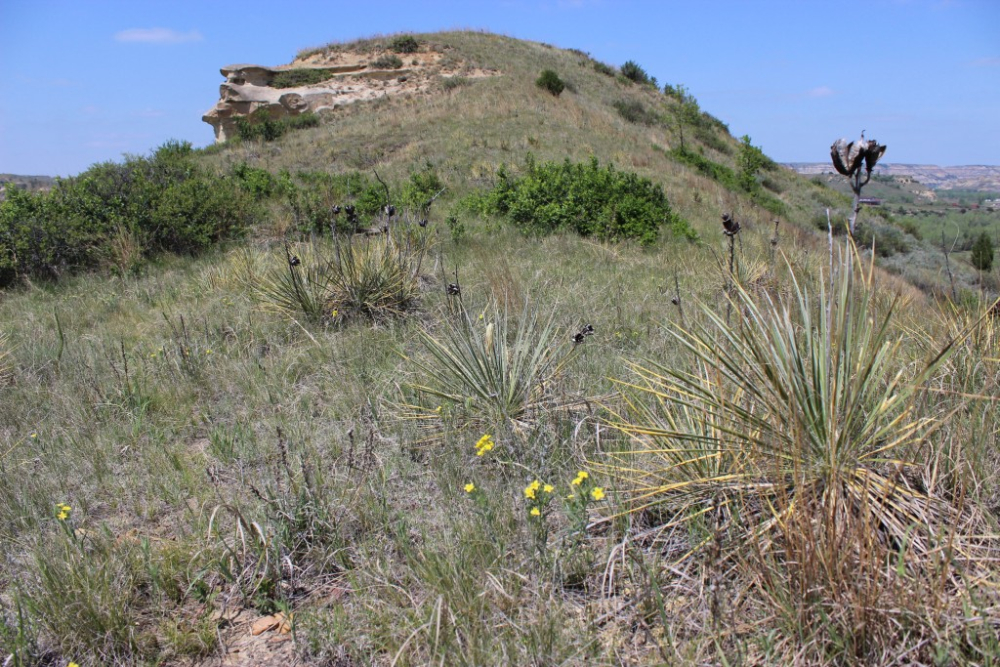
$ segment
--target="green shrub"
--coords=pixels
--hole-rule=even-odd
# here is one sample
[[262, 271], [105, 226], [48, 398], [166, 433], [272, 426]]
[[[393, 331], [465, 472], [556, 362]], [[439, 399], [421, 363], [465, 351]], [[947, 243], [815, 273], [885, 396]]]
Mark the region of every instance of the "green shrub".
[[471, 84], [472, 80], [467, 77], [459, 76], [453, 76], [443, 77], [442, 82], [443, 88], [447, 91], [453, 90], [457, 88]]
[[629, 60], [621, 66], [620, 71], [625, 78], [634, 82], [642, 84], [648, 84], [652, 82], [647, 72], [638, 64], [635, 61]]
[[736, 173], [728, 167], [713, 161], [696, 152], [682, 148], [677, 148], [669, 151], [669, 155], [674, 159], [693, 168], [700, 174], [718, 182], [730, 190], [738, 190], [739, 186]]
[[975, 269], [982, 271], [991, 271], [994, 258], [994, 251], [993, 244], [988, 234], [985, 231], [981, 233], [972, 247], [971, 254], [971, 262]]
[[733, 150], [729, 143], [715, 131], [712, 127], [704, 125], [696, 125], [694, 129], [694, 135], [696, 139], [706, 146], [721, 153], [728, 155], [732, 154]]
[[544, 69], [536, 81], [536, 86], [546, 90], [554, 96], [558, 97], [565, 88], [565, 85], [556, 72], [549, 69]]
[[504, 215], [525, 232], [546, 234], [563, 229], [573, 230], [582, 235], [609, 240], [636, 239], [645, 245], [655, 242], [661, 225], [667, 224], [678, 237], [694, 238], [695, 234], [684, 220], [673, 213], [661, 187], [633, 173], [616, 171], [612, 166], [600, 167], [596, 158], [585, 164], [574, 164], [568, 161], [538, 164], [529, 156], [524, 176], [518, 179], [510, 176], [505, 167], [498, 171], [498, 183], [482, 202], [482, 212]]
[[50, 192], [33, 195], [13, 189], [0, 205], [0, 285], [10, 284], [18, 275], [56, 279], [64, 273], [99, 265], [116, 255], [115, 244], [123, 238], [138, 246], [129, 250], [136, 258], [157, 251], [191, 252], [226, 237], [240, 234], [255, 218], [253, 199], [240, 185], [240, 180], [220, 178], [197, 166], [190, 143], [170, 141], [147, 157], [128, 157], [123, 163], [98, 163], [76, 177], [59, 181]]
[[387, 54], [389, 55], [384, 55], [378, 58], [371, 63], [371, 67], [378, 69], [400, 69], [403, 65], [403, 61], [397, 56], [393, 54]]
[[[718, 182], [729, 190], [736, 192], [745, 192], [746, 179], [741, 180], [740, 176], [731, 168], [713, 161], [698, 153], [684, 148], [678, 148], [668, 151], [668, 155], [674, 159], [693, 168], [699, 173]], [[776, 215], [783, 215], [787, 212], [787, 208], [781, 200], [761, 190], [759, 186], [755, 191], [748, 193], [756, 204]]]
[[328, 80], [333, 77], [333, 73], [330, 69], [314, 68], [298, 68], [279, 72], [268, 82], [268, 87], [279, 88], [291, 88], [316, 84]]
[[250, 166], [242, 161], [233, 168], [233, 175], [239, 183], [243, 190], [247, 192], [256, 199], [263, 199], [270, 198], [278, 188], [278, 180], [266, 169]]
[[389, 41], [389, 49], [397, 53], [411, 54], [417, 52], [419, 49], [419, 43], [412, 35], [400, 35]]
[[430, 205], [431, 198], [438, 194], [445, 186], [432, 165], [426, 164], [423, 169], [411, 173], [407, 182], [403, 187], [399, 198], [399, 204], [425, 215]]
[[612, 77], [616, 77], [618, 74], [617, 70], [613, 67], [599, 61], [594, 61], [593, 66], [595, 71], [606, 76]]
[[310, 111], [301, 114], [280, 119], [274, 119], [258, 114], [251, 116], [244, 116], [236, 119], [237, 135], [241, 141], [273, 141], [290, 131], [319, 126], [319, 117]]
[[657, 114], [647, 109], [642, 103], [637, 100], [620, 100], [613, 103], [614, 107], [622, 118], [629, 122], [639, 124], [650, 125], [650, 126], [659, 124], [661, 120]]
[[152, 237], [155, 248], [177, 252], [191, 252], [203, 249], [222, 239], [239, 235], [245, 230], [250, 214], [249, 202], [231, 185], [221, 187], [217, 179], [200, 178], [183, 180], [171, 185], [163, 191], [151, 213]]
[[[385, 203], [384, 189], [375, 181], [359, 171], [340, 174], [333, 174], [326, 172], [301, 172], [297, 173], [295, 179], [289, 179], [283, 190], [284, 201], [292, 213], [297, 231], [305, 233], [327, 234], [332, 230], [340, 232], [354, 232], [356, 227], [367, 225], [370, 218], [378, 214]], [[336, 216], [331, 212], [336, 205], [351, 205], [355, 207], [358, 218], [356, 223], [350, 222], [345, 211]]]

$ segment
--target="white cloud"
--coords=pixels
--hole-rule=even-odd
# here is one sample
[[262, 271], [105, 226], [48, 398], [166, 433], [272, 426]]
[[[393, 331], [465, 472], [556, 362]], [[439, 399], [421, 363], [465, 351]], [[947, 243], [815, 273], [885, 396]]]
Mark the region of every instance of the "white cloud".
[[819, 86], [808, 91], [806, 94], [808, 97], [815, 98], [828, 97], [834, 95], [834, 90], [827, 86]]
[[199, 31], [193, 30], [186, 32], [181, 32], [166, 28], [131, 28], [116, 33], [114, 37], [116, 41], [126, 42], [162, 44], [170, 44], [195, 41], [200, 41], [204, 38]]

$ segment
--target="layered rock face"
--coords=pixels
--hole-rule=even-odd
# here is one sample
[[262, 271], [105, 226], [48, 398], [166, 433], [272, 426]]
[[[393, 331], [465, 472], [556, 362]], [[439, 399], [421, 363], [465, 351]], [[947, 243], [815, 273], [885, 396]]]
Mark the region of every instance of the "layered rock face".
[[308, 112], [332, 111], [351, 103], [387, 96], [428, 93], [440, 79], [460, 74], [467, 77], [489, 76], [496, 73], [464, 68], [453, 62], [442, 65], [443, 55], [423, 45], [418, 52], [397, 55], [387, 51], [364, 53], [338, 49], [324, 49], [298, 58], [289, 65], [270, 67], [248, 64], [231, 65], [220, 69], [226, 80], [220, 87], [220, 100], [203, 116], [203, 120], [213, 126], [217, 142], [223, 142], [237, 135], [237, 119], [241, 117], [280, 119]]

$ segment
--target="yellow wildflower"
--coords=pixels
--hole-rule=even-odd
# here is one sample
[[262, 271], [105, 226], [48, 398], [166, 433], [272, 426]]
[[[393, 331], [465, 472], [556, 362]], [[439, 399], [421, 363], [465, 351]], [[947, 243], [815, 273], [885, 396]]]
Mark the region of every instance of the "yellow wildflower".
[[592, 498], [596, 501], [602, 500], [605, 496], [604, 490], [600, 487], [595, 487], [591, 492]]
[[550, 484], [545, 484], [543, 488], [544, 493], [553, 493], [554, 489], [554, 486]]
[[72, 507], [65, 503], [57, 503], [55, 507], [57, 511], [57, 519], [61, 521], [65, 521], [69, 517]]
[[475, 486], [474, 483], [469, 482], [471, 483], [467, 483], [464, 487], [464, 489], [467, 493], [471, 493], [475, 490]]
[[486, 434], [479, 439], [476, 444], [477, 456], [483, 456], [487, 452], [493, 449], [495, 445], [491, 434]]
[[67, 666], [68, 667], [79, 667], [79, 665], [78, 664], [74, 662], [70, 662]]
[[528, 486], [524, 490], [524, 496], [528, 499], [535, 499], [536, 495], [536, 489], [533, 484]]
[[36, 432], [32, 432], [30, 435], [31, 440], [32, 439], [36, 439], [37, 438], [37, 434]]
[[570, 483], [577, 486], [582, 484], [584, 480], [586, 480], [590, 475], [585, 471], [579, 471], [575, 479]]
[[537, 507], [533, 507], [530, 511], [530, 515], [533, 516], [540, 516], [541, 513], [539, 508]]

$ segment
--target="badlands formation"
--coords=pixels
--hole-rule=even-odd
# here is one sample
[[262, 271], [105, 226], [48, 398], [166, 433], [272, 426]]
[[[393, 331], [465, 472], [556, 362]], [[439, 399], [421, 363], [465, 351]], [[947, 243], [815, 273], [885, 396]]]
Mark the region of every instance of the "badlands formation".
[[226, 80], [220, 87], [220, 100], [202, 119], [213, 126], [217, 143], [237, 136], [237, 118], [246, 117], [280, 119], [307, 113], [332, 112], [346, 105], [387, 96], [427, 94], [442, 87], [443, 80], [458, 76], [473, 78], [495, 75], [499, 72], [466, 67], [448, 55], [447, 48], [437, 48], [432, 45], [421, 44], [415, 52], [398, 54], [388, 49], [377, 47], [365, 52], [347, 50], [332, 46], [305, 53], [287, 65], [272, 67], [248, 64], [229, 65], [220, 69]]

